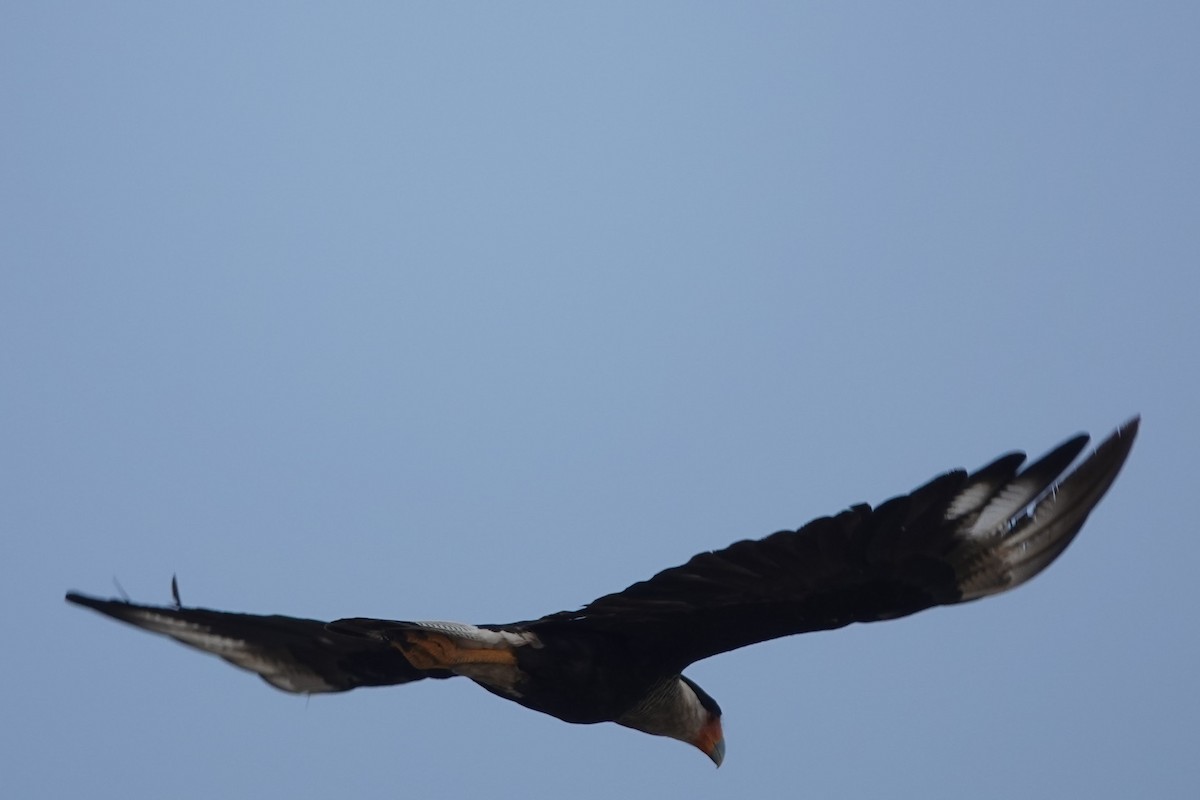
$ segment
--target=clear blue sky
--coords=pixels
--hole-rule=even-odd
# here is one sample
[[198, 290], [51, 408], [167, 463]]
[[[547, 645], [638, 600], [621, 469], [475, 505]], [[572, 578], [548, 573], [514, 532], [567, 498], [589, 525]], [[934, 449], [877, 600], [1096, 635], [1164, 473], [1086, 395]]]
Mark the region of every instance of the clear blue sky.
[[[1195, 798], [1200, 784], [1195, 502], [1200, 400], [1200, 6], [1190, 2], [939, 3], [249, 4], [5, 3], [0, 26], [0, 351], [2, 355], [0, 775], [10, 797], [162, 798], [267, 797], [573, 797]], [[1079, 540], [1046, 574], [1012, 595], [899, 621], [777, 641], [700, 663], [688, 673], [724, 705], [729, 757], [720, 771], [691, 748], [612, 726], [566, 726], [457, 681], [309, 699], [287, 696], [215, 660], [64, 604], [65, 589], [112, 595], [114, 575], [136, 600], [166, 602], [176, 572], [186, 604], [264, 613], [506, 621], [576, 606], [705, 550], [901, 492], [952, 466], [977, 467], [1009, 448], [1041, 451], [1080, 429], [1102, 434], [1137, 411], [1145, 424], [1126, 470]]]

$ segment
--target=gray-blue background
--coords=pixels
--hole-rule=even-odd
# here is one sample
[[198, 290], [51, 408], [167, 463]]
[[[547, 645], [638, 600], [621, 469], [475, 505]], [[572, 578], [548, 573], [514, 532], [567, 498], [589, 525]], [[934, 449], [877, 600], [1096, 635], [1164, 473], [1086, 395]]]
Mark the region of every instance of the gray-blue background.
[[[1195, 519], [1200, 281], [1199, 8], [1193, 3], [822, 3], [256, 4], [8, 2], [0, 13], [0, 427], [0, 641], [0, 772], [7, 797], [651, 797], [1192, 798], [1200, 781]], [[306, 699], [284, 695], [216, 661], [65, 605], [66, 588], [112, 595], [114, 575], [136, 600], [164, 602], [175, 571], [187, 604], [328, 618], [351, 615], [503, 621], [576, 606], [699, 552], [907, 490], [950, 466], [977, 467], [1008, 448], [1041, 451], [1082, 428], [1100, 435], [1139, 410], [1145, 425], [1128, 467], [1077, 543], [1047, 574], [1010, 596], [894, 622], [769, 643], [696, 665], [689, 673], [723, 703], [729, 755], [720, 772], [689, 747], [611, 726], [565, 726], [458, 681]]]

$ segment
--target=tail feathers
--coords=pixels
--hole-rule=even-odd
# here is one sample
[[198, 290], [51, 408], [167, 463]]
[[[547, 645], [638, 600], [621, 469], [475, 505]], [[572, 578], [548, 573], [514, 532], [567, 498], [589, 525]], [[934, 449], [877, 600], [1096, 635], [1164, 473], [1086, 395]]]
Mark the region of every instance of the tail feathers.
[[276, 615], [265, 616], [195, 608], [142, 605], [120, 600], [106, 600], [69, 592], [66, 599], [128, 624], [169, 637], [183, 644], [218, 656], [236, 666], [255, 673], [271, 685], [288, 692], [308, 694], [345, 691], [359, 687], [402, 684], [428, 677], [439, 678], [450, 677], [449, 672], [416, 670], [400, 652], [383, 641], [339, 631], [320, 621]]

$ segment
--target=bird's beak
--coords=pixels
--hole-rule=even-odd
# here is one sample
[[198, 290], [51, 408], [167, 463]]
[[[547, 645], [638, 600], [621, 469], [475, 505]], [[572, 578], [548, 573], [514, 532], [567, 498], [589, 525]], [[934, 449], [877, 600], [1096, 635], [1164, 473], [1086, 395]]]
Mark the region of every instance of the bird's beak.
[[725, 742], [723, 738], [719, 738], [711, 747], [707, 754], [717, 767], [719, 768], [723, 762], [725, 754]]
[[718, 768], [722, 765], [725, 754], [725, 743], [719, 715], [714, 717], [704, 725], [693, 744], [712, 760]]

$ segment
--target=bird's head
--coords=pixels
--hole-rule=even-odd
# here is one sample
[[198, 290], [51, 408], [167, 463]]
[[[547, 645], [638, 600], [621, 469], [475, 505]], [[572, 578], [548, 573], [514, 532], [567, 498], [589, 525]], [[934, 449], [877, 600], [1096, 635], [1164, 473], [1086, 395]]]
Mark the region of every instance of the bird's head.
[[614, 721], [619, 724], [654, 735], [670, 737], [697, 747], [719, 767], [724, 759], [725, 746], [721, 722], [721, 710], [716, 701], [687, 677], [676, 676], [656, 683], [637, 705]]

